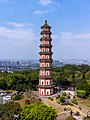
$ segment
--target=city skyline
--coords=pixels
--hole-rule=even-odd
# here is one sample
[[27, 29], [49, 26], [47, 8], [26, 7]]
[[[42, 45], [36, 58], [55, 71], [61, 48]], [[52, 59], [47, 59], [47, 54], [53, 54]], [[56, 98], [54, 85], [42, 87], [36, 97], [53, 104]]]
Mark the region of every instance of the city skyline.
[[35, 59], [39, 60], [39, 55], [40, 33], [40, 28], [46, 19], [52, 28], [51, 30], [53, 34], [52, 33], [53, 43], [52, 41], [53, 46], [53, 50], [54, 54], [53, 55], [53, 59], [90, 59], [90, 53], [89, 55], [90, 47], [90, 21], [90, 9], [89, 4], [90, 6], [90, 1], [88, 0], [67, 0], [69, 1], [63, 0], [35, 0], [37, 1], [29, 0], [22, 0], [24, 1], [19, 0], [15, 1], [16, 0], [0, 0], [0, 59]]

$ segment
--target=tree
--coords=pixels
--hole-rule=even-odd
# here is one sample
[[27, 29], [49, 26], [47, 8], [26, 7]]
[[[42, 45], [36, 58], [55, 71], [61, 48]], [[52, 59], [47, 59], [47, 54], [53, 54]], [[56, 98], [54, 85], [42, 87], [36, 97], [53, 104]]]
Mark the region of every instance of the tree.
[[14, 114], [19, 114], [21, 110], [21, 108], [19, 104], [20, 103], [14, 102], [10, 101], [12, 102], [7, 102], [4, 104], [0, 104], [0, 116], [1, 120], [14, 120]]
[[29, 105], [28, 105], [24, 107], [23, 108], [20, 114], [20, 120], [33, 120], [31, 119], [36, 120], [56, 120], [57, 115], [55, 109], [52, 109], [52, 107], [49, 107], [43, 104], [38, 103], [34, 103]]
[[70, 116], [65, 119], [67, 120], [77, 120], [72, 116]]
[[81, 98], [85, 97], [86, 93], [86, 91], [84, 90], [77, 90], [77, 96], [81, 97]]
[[87, 82], [83, 82], [81, 81], [77, 86], [77, 90], [82, 90], [86, 91], [86, 95], [87, 97], [90, 93], [90, 86]]
[[0, 89], [6, 90], [7, 86], [7, 84], [4, 77], [0, 77]]
[[73, 74], [72, 76], [73, 80], [75, 78], [75, 74]]
[[83, 79], [85, 79], [85, 73], [83, 73], [82, 78]]
[[9, 89], [21, 91], [25, 91], [31, 89], [36, 90], [37, 89], [38, 81], [38, 71], [36, 70], [32, 70], [30, 71], [19, 71], [21, 72], [17, 71], [19, 72], [14, 72], [13, 74], [11, 73], [7, 74], [7, 76], [5, 78], [8, 88]]

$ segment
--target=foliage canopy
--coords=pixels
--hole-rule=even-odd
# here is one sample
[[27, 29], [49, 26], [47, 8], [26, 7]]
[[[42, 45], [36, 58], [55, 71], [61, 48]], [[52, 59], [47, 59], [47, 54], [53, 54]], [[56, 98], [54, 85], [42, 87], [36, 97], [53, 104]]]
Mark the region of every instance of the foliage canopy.
[[35, 103], [28, 105], [23, 108], [20, 114], [20, 120], [33, 120], [31, 119], [36, 120], [56, 120], [57, 115], [55, 109], [54, 109], [51, 107], [49, 107], [43, 104], [38, 103]]

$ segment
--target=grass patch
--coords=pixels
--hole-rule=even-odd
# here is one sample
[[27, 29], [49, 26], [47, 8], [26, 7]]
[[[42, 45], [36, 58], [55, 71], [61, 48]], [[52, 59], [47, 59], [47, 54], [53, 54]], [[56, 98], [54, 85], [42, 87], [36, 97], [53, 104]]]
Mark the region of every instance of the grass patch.
[[82, 107], [84, 109], [88, 111], [89, 111], [90, 114], [90, 100], [87, 99], [77, 98], [78, 105]]
[[25, 106], [25, 100], [23, 99], [21, 100], [17, 100], [15, 101], [14, 99], [14, 102], [18, 102], [20, 104], [21, 108]]
[[52, 106], [55, 110], [56, 108], [57, 113], [63, 112], [64, 111], [64, 107], [56, 102], [56, 99], [53, 99], [53, 101], [50, 100], [45, 98], [44, 100], [44, 104], [48, 105], [46, 106]]

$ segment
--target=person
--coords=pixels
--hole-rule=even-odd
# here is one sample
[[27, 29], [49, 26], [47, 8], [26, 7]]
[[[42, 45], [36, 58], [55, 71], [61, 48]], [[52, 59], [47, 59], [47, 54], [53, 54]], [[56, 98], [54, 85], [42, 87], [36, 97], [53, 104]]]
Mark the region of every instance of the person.
[[80, 111], [81, 109], [81, 107], [79, 106]]
[[68, 104], [68, 111], [70, 111], [70, 106]]
[[71, 109], [70, 111], [70, 115], [72, 116], [72, 112], [73, 113]]
[[88, 114], [88, 110], [87, 113], [87, 119], [89, 117]]

